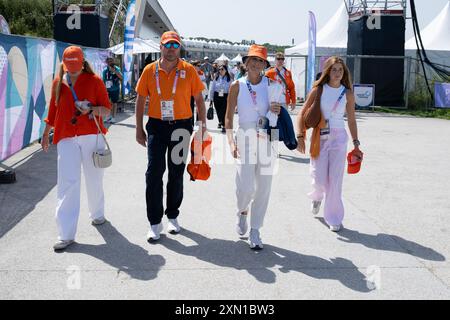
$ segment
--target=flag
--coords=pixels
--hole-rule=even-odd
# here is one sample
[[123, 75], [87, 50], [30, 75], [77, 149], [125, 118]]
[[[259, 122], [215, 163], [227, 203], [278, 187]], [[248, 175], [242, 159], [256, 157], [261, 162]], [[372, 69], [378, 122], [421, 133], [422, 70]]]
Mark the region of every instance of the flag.
[[315, 16], [313, 12], [309, 11], [309, 37], [308, 50], [307, 71], [308, 69], [307, 76], [307, 93], [309, 93], [312, 88], [313, 84], [315, 80], [315, 66], [316, 44], [316, 21]]
[[124, 45], [123, 68], [123, 83], [122, 87], [125, 95], [129, 93], [131, 89], [132, 63], [133, 61], [133, 46], [136, 20], [135, 15], [135, 0], [131, 0], [128, 6], [126, 17], [125, 29], [124, 40]]

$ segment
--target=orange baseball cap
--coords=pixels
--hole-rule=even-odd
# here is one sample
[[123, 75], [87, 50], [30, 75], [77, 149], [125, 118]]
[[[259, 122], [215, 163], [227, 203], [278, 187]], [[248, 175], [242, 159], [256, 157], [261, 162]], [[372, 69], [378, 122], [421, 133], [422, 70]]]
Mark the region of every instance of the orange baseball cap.
[[175, 42], [181, 45], [181, 40], [179, 34], [174, 31], [168, 31], [164, 33], [163, 34], [161, 37], [161, 44], [163, 44], [163, 45], [169, 42]]
[[348, 165], [347, 170], [348, 174], [355, 174], [359, 172], [361, 167], [362, 159], [357, 159], [354, 155], [353, 151], [352, 151], [348, 153], [347, 157]]
[[84, 55], [82, 50], [80, 47], [76, 46], [69, 46], [64, 50], [62, 62], [63, 64], [64, 71], [74, 73], [82, 70], [83, 66], [84, 59]]
[[267, 59], [268, 58], [267, 49], [266, 47], [259, 45], [253, 44], [249, 49], [248, 55], [242, 58], [244, 65], [248, 57], [257, 57], [262, 59], [265, 60], [268, 69], [270, 66], [270, 64]]

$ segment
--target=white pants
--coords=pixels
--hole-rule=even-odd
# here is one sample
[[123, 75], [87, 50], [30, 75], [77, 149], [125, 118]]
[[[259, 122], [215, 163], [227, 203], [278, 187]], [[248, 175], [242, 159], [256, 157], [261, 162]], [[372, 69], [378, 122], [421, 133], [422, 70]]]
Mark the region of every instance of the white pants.
[[[56, 210], [56, 219], [58, 230], [58, 240], [74, 240], [76, 232], [80, 208], [81, 166], [82, 164], [85, 178], [88, 201], [89, 213], [91, 219], [97, 219], [104, 216], [104, 203], [103, 180], [104, 170], [94, 167], [92, 155], [97, 148], [97, 135], [85, 135], [61, 140], [57, 145], [58, 158], [57, 175], [57, 196], [58, 202]], [[98, 143], [98, 150], [105, 150], [105, 145], [103, 139], [99, 136]]]
[[277, 154], [277, 142], [270, 142], [268, 138], [257, 138], [256, 131], [256, 124], [250, 124], [246, 125], [241, 125], [237, 133], [237, 145], [240, 156], [236, 161], [237, 166], [236, 183], [236, 190], [238, 214], [249, 211], [251, 205], [250, 218], [250, 225], [252, 229], [259, 229], [263, 226], [263, 222], [268, 206], [271, 190], [272, 178], [274, 173], [275, 161]]
[[308, 194], [311, 200], [318, 201], [322, 201], [325, 195], [324, 214], [324, 219], [328, 225], [340, 225], [344, 217], [344, 208], [342, 198], [342, 188], [346, 157], [348, 136], [345, 129], [331, 129], [329, 139], [325, 140], [321, 140], [320, 153], [318, 159], [311, 159], [310, 171], [312, 180], [313, 191]]

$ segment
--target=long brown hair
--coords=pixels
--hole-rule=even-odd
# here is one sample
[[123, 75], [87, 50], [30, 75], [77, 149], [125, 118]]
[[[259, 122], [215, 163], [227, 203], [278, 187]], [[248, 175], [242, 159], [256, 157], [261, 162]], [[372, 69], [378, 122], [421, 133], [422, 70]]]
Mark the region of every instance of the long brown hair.
[[342, 79], [341, 80], [341, 84], [345, 86], [347, 89], [352, 90], [352, 81], [350, 73], [348, 68], [345, 63], [343, 59], [337, 56], [335, 56], [328, 58], [325, 62], [325, 66], [321, 76], [314, 84], [313, 87], [315, 87], [322, 86], [330, 81], [330, 75], [333, 65], [338, 63], [341, 64], [344, 70], [344, 74]]
[[[55, 89], [54, 96], [55, 94], [56, 100], [55, 98], [56, 105], [59, 103], [60, 93], [61, 86], [65, 72], [64, 71], [63, 65], [61, 62], [59, 70], [59, 76], [57, 85]], [[95, 74], [95, 73], [89, 63], [85, 60], [83, 62], [83, 67], [82, 72], [90, 74]]]

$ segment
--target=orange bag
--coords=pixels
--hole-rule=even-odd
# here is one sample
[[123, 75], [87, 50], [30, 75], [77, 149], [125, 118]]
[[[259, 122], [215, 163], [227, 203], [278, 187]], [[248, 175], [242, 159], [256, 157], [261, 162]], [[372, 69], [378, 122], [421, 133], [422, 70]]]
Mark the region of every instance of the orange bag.
[[187, 167], [187, 170], [191, 178], [191, 181], [200, 180], [206, 180], [210, 177], [211, 169], [209, 163], [211, 156], [212, 137], [208, 135], [203, 141], [194, 138], [191, 143], [191, 158], [190, 162]]

